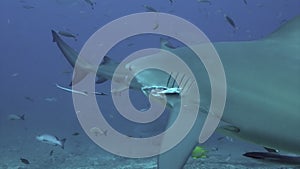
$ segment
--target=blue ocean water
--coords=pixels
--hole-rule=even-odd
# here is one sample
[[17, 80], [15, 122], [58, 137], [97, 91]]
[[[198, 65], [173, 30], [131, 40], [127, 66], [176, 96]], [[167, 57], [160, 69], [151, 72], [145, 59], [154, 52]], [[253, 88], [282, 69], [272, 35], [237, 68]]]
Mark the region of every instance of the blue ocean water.
[[[4, 0], [0, 2], [1, 44], [1, 61], [0, 74], [1, 78], [0, 137], [1, 154], [0, 159], [0, 168], [76, 168], [80, 169], [105, 168], [156, 168], [156, 158], [138, 159], [125, 158], [111, 154], [98, 146], [85, 134], [77, 118], [73, 105], [71, 93], [58, 89], [55, 84], [69, 88], [68, 86], [72, 78], [72, 68], [66, 60], [52, 39], [51, 30], [68, 32], [76, 35], [77, 40], [61, 36], [70, 46], [79, 51], [87, 40], [93, 33], [106, 24], [123, 16], [148, 11], [145, 5], [158, 11], [175, 15], [184, 18], [201, 29], [212, 42], [231, 41], [246, 41], [259, 39], [268, 35], [292, 18], [300, 14], [300, 0], [294, 0], [212, 0], [207, 2], [199, 0], [176, 0], [172, 1], [166, 0], [155, 1], [139, 0], [126, 1], [114, 0], [107, 1], [93, 0], [93, 6], [84, 0], [53, 0], [49, 1], [29, 0]], [[215, 168], [219, 167], [236, 168], [276, 168], [277, 166], [260, 163], [241, 157], [244, 152], [252, 150], [261, 150], [262, 148], [253, 144], [216, 134], [205, 144], [210, 153], [208, 159], [190, 159], [185, 168]], [[154, 123], [160, 127], [146, 126], [136, 128], [137, 124], [126, 121], [114, 107], [110, 96], [97, 96], [99, 105], [107, 118], [114, 117], [111, 123], [122, 132], [133, 137], [146, 137], [148, 132], [154, 135], [161, 132], [169, 113], [165, 113]], [[134, 51], [149, 47], [160, 47], [159, 35], [141, 35], [124, 40], [115, 46], [108, 54], [113, 59], [120, 60]], [[66, 138], [65, 149], [42, 143], [36, 140], [35, 136], [46, 133], [54, 135], [60, 138]], [[148, 103], [142, 94], [133, 92], [132, 95], [136, 97], [135, 106], [140, 109], [147, 108]], [[110, 83], [96, 85], [96, 91], [110, 94]], [[25, 115], [25, 120], [8, 120], [10, 114]], [[20, 158], [24, 158], [30, 161], [30, 164], [21, 163]], [[224, 15], [232, 19], [236, 28], [231, 25]], [[53, 149], [53, 155], [49, 154]], [[174, 44], [180, 45], [179, 41]]]

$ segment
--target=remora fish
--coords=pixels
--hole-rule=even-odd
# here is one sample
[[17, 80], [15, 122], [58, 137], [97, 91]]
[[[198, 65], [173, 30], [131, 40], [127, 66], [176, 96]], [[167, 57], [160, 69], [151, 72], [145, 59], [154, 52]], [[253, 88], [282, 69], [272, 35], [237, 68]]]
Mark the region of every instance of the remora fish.
[[87, 92], [79, 91], [67, 88], [61, 86], [57, 84], [56, 83], [56, 87], [63, 90], [73, 93], [80, 94], [86, 96], [89, 94]]
[[[216, 130], [226, 135], [232, 136], [249, 141], [262, 146], [280, 150], [284, 150], [296, 154], [300, 154], [300, 132], [298, 131], [300, 127], [300, 102], [299, 104], [300, 96], [300, 60], [299, 56], [300, 50], [300, 17], [299, 15], [282, 26], [270, 35], [262, 39], [252, 41], [234, 42], [219, 42], [214, 44], [222, 62], [226, 73], [227, 85], [227, 98], [224, 113], [221, 120], [230, 124], [220, 127]], [[202, 125], [205, 119], [205, 109], [199, 109], [199, 114], [194, 126], [188, 134], [177, 146], [158, 157], [158, 169], [181, 169], [197, 144]], [[203, 67], [193, 54], [186, 47], [182, 47], [171, 50], [178, 56], [188, 64], [191, 69], [200, 74], [195, 74], [196, 78], [198, 84], [204, 84], [202, 88], [210, 90], [207, 86], [208, 80], [203, 79]], [[169, 75], [162, 72], [151, 70], [147, 71], [134, 78], [135, 82], [129, 87], [138, 90], [146, 86], [160, 85], [168, 79]], [[158, 62], [165, 63], [170, 61], [164, 59], [164, 53], [159, 53], [134, 60], [126, 66], [134, 73], [141, 67]], [[52, 34], [55, 41], [68, 61], [74, 66], [78, 53], [61, 40], [53, 30]], [[99, 67], [96, 72], [97, 76], [102, 78], [111, 79], [116, 65], [111, 62], [107, 62]], [[171, 111], [169, 119], [169, 126], [173, 121], [171, 120], [177, 117], [179, 108], [176, 103], [180, 98], [174, 94], [172, 99], [168, 100], [168, 104]], [[209, 106], [210, 93], [201, 92], [201, 98], [204, 102], [203, 107]], [[84, 61], [80, 61], [83, 66], [86, 66]], [[166, 144], [169, 142], [164, 142], [161, 144]], [[73, 80], [78, 81], [75, 77]], [[85, 78], [81, 76], [79, 79]]]
[[101, 95], [108, 95], [106, 93], [100, 92], [93, 92], [79, 91], [68, 88], [63, 87], [57, 84], [56, 83], [56, 87], [66, 91], [74, 93], [79, 94], [86, 96], [90, 93], [90, 94]]
[[280, 164], [291, 165], [295, 165], [299, 166], [300, 164], [300, 158], [299, 156], [295, 156], [281, 155], [277, 153], [271, 152], [273, 153], [267, 152], [248, 152], [243, 154], [243, 156], [244, 156], [255, 159], [259, 161], [274, 163]]
[[36, 136], [36, 138], [37, 140], [42, 142], [45, 143], [56, 146], [60, 146], [63, 150], [64, 149], [64, 145], [66, 140], [65, 138], [63, 139], [59, 139], [58, 137], [51, 135], [47, 134], [43, 134], [43, 135]]

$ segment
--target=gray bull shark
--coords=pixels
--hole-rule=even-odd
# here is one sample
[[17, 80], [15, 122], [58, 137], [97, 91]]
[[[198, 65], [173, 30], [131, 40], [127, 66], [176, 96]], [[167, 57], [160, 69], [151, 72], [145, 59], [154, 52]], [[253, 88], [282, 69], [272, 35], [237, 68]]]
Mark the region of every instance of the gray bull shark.
[[[269, 148], [290, 152], [296, 154], [300, 154], [300, 107], [300, 16], [297, 16], [266, 37], [258, 40], [250, 41], [226, 42], [218, 42], [213, 44], [220, 57], [223, 64], [226, 76], [227, 86], [227, 94], [224, 112], [221, 121], [226, 122], [219, 126], [217, 130], [227, 135], [236, 137]], [[184, 47], [173, 49], [167, 49], [177, 55], [189, 65], [193, 71], [199, 73], [195, 77], [201, 91], [201, 105], [199, 109], [199, 115], [196, 120], [194, 125], [186, 137], [176, 146], [172, 149], [158, 156], [158, 169], [178, 169], [183, 168], [191, 152], [198, 143], [201, 127], [205, 120], [206, 109], [209, 107], [210, 93], [205, 91], [209, 90], [206, 73], [201, 62], [195, 60], [194, 54], [190, 50]], [[129, 88], [140, 90], [146, 86], [169, 86], [169, 74], [164, 72], [153, 70], [149, 70], [139, 73], [133, 80]], [[88, 63], [81, 60], [78, 63], [84, 71], [73, 77], [73, 83], [78, 83], [89, 71], [95, 72], [100, 82], [111, 79], [114, 72], [118, 64], [105, 56], [103, 61], [97, 69], [93, 68]], [[53, 38], [69, 63], [74, 67], [77, 59], [78, 53], [70, 47], [59, 37], [55, 31], [52, 31]], [[163, 58], [164, 54], [159, 53], [138, 59], [127, 64], [125, 68], [135, 71], [144, 64], [153, 62], [153, 58]], [[180, 100], [180, 95], [173, 94], [168, 96], [167, 103], [171, 111], [168, 124], [170, 126], [176, 118], [178, 114], [178, 100]], [[176, 81], [176, 85], [170, 85], [173, 87], [179, 85]], [[150, 94], [144, 91], [145, 94]]]

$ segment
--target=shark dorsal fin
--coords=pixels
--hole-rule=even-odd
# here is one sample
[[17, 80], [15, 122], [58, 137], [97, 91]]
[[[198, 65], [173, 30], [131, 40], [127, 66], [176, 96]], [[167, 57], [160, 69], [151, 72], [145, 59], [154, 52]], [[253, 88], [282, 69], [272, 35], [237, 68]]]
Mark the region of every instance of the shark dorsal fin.
[[278, 29], [273, 32], [273, 33], [266, 37], [266, 39], [275, 39], [286, 40], [290, 41], [292, 39], [299, 40], [300, 38], [300, 16], [297, 16], [293, 18]]

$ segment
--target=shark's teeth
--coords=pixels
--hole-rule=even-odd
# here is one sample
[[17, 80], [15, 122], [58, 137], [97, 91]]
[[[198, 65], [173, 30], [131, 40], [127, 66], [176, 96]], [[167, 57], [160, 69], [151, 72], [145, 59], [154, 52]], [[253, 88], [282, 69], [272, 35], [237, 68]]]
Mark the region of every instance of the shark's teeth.
[[145, 86], [141, 88], [144, 94], [148, 95], [149, 94], [153, 95], [154, 96], [162, 96], [164, 93], [165, 95], [172, 94], [180, 94], [182, 89], [181, 88], [173, 87], [169, 88], [164, 86]]
[[182, 89], [180, 88], [174, 87], [176, 88], [172, 87], [174, 88], [169, 88], [165, 90], [163, 90], [157, 93], [162, 94], [180, 94]]
[[194, 81], [192, 80], [184, 74], [178, 73], [179, 72], [175, 73], [171, 72], [169, 76], [167, 81], [166, 86], [155, 85], [147, 86], [142, 87], [141, 90], [142, 90], [144, 94], [148, 95], [150, 94], [154, 96], [157, 96], [162, 97], [162, 95], [172, 95], [176, 94], [181, 95], [184, 93], [182, 92], [187, 92], [192, 85], [193, 85]]

